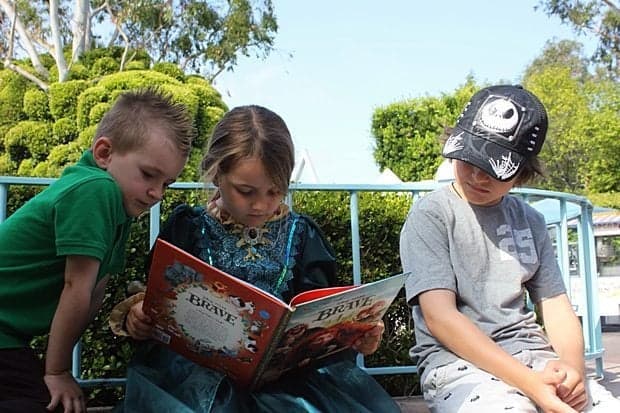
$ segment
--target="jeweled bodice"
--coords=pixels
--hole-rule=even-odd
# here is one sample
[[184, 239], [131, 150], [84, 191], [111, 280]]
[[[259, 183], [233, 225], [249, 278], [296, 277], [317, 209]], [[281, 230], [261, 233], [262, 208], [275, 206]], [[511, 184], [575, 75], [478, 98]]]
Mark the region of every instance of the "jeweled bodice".
[[293, 276], [292, 270], [303, 230], [296, 214], [290, 213], [279, 219], [267, 222], [262, 228], [250, 228], [232, 224], [224, 224], [218, 219], [205, 211], [201, 214], [195, 241], [196, 255], [203, 260], [228, 273], [251, 283], [264, 290], [281, 298], [283, 293], [288, 290], [288, 283]]

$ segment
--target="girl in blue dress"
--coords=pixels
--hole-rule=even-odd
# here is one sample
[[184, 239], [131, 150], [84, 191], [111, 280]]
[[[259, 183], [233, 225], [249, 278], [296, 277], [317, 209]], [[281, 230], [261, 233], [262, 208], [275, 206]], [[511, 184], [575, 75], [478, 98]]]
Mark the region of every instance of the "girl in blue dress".
[[[334, 285], [336, 280], [335, 254], [318, 227], [309, 217], [292, 212], [283, 202], [294, 166], [294, 148], [287, 126], [277, 114], [261, 106], [242, 106], [230, 110], [216, 126], [201, 165], [207, 182], [212, 182], [217, 189], [205, 207], [178, 206], [159, 233], [161, 237], [220, 269], [255, 285], [287, 302], [295, 295], [304, 291]], [[114, 312], [113, 328], [117, 334], [125, 334], [142, 341], [128, 370], [125, 399], [116, 411], [128, 412], [399, 412], [399, 408], [379, 384], [354, 364], [355, 351], [368, 355], [378, 348], [384, 327], [381, 321], [361, 339], [357, 341], [353, 351], [341, 352], [316, 368], [305, 369], [285, 376], [253, 393], [240, 388], [221, 373], [199, 366], [149, 339], [152, 321], [142, 311], [143, 294], [138, 294], [119, 304]]]

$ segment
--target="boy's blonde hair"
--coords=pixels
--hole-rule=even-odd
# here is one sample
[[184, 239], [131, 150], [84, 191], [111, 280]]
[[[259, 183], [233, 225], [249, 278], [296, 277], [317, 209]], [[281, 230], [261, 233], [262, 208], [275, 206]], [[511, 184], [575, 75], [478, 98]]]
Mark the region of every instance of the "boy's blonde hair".
[[255, 105], [235, 107], [225, 114], [215, 127], [208, 143], [207, 150], [201, 163], [204, 178], [207, 182], [211, 182], [220, 174], [226, 174], [230, 172], [237, 162], [243, 159], [255, 157], [261, 160], [267, 173], [282, 194], [287, 192], [295, 161], [294, 154], [294, 146], [288, 128], [281, 117], [269, 109]]
[[172, 97], [153, 87], [139, 90], [126, 92], [120, 95], [110, 110], [104, 115], [97, 128], [94, 141], [102, 137], [108, 137], [112, 142], [115, 149], [121, 153], [143, 146], [152, 134], [161, 132], [174, 143], [181, 153], [187, 156], [191, 149], [191, 145], [195, 132], [191, 118], [185, 106], [181, 104], [173, 102]]

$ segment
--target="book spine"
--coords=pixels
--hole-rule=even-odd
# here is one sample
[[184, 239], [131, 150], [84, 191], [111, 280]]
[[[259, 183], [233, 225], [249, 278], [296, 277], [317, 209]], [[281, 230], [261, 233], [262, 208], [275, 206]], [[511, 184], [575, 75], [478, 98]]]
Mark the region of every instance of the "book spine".
[[268, 348], [265, 352], [255, 372], [252, 382], [250, 386], [250, 390], [256, 390], [261, 384], [261, 378], [271, 359], [273, 354], [281, 340], [286, 327], [294, 311], [289, 309], [283, 316], [280, 321], [273, 336]]

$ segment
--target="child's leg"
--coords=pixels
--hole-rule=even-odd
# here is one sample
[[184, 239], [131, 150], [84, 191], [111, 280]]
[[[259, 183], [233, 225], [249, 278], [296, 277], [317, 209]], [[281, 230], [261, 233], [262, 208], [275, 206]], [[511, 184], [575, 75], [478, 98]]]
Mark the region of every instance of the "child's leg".
[[43, 365], [30, 348], [21, 348], [19, 349], [0, 349], [0, 412], [5, 412], [9, 413], [16, 412], [45, 412], [49, 413], [45, 408], [50, 400], [49, 393], [43, 379]]
[[[589, 400], [584, 412], [588, 413], [590, 412], [595, 413], [620, 412], [620, 400], [612, 395], [611, 393], [595, 380], [591, 378], [586, 380], [586, 387]], [[538, 371], [541, 371], [549, 360], [557, 359], [558, 358], [556, 354], [548, 351], [533, 351], [524, 353], [531, 353], [531, 364], [534, 369]]]
[[422, 386], [424, 397], [428, 404], [431, 412], [451, 413], [455, 412], [462, 413], [499, 412], [508, 411], [528, 413], [537, 413], [537, 408], [529, 399], [515, 388], [506, 384], [488, 373], [476, 367], [472, 364], [464, 360], [459, 360], [449, 364], [435, 369], [429, 372]]

